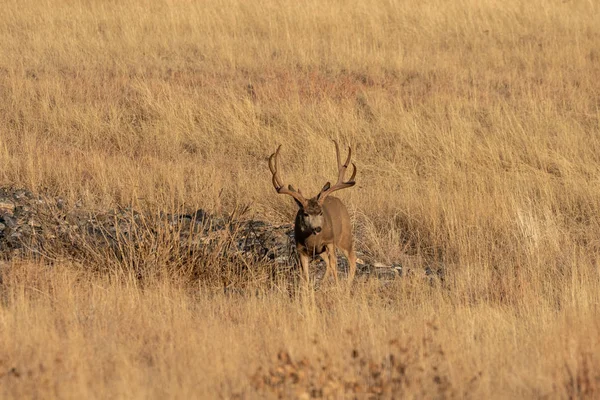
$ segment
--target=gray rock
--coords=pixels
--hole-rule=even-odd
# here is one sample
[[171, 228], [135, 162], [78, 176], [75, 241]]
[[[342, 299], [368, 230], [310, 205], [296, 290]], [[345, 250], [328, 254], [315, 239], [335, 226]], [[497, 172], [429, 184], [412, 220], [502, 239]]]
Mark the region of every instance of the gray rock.
[[[88, 261], [100, 256], [99, 261], [105, 261], [107, 254], [119, 260], [125, 260], [133, 268], [144, 263], [155, 265], [159, 250], [162, 262], [171, 262], [203, 268], [206, 263], [214, 263], [213, 269], [225, 264], [223, 260], [232, 261], [243, 270], [256, 265], [269, 266], [285, 273], [297, 265], [292, 224], [274, 225], [264, 221], [243, 218], [243, 210], [235, 216], [217, 216], [200, 209], [190, 213], [153, 215], [141, 213], [130, 208], [109, 210], [98, 213], [86, 212], [80, 204], [69, 205], [64, 199], [34, 197], [30, 192], [20, 189], [0, 188], [0, 258], [7, 259], [17, 256], [47, 256], [51, 259], [58, 255], [73, 258], [77, 261]], [[422, 276], [443, 280], [445, 269], [442, 264], [430, 265], [424, 270], [421, 266], [426, 264], [422, 258], [407, 256], [390, 265], [371, 260], [358, 251], [357, 275], [384, 280], [391, 280], [408, 275], [420, 269]], [[318, 257], [311, 265], [317, 278], [323, 275], [326, 265]], [[339, 256], [338, 272], [342, 277], [348, 269], [346, 257]]]

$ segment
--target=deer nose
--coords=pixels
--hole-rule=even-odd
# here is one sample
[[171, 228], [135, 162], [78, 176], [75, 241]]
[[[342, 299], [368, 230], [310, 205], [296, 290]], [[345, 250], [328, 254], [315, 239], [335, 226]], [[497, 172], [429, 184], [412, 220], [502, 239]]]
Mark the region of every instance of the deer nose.
[[313, 229], [313, 232], [318, 234], [319, 233], [320, 233], [322, 229], [321, 227], [317, 227]]

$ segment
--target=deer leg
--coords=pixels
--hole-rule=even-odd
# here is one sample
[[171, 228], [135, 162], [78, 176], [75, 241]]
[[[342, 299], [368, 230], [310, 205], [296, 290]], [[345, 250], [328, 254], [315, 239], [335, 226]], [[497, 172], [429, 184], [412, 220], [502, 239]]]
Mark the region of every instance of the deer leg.
[[345, 256], [346, 256], [349, 265], [348, 280], [349, 283], [352, 283], [356, 273], [356, 263], [357, 257], [355, 252], [353, 248], [349, 249], [351, 250], [343, 250]]
[[324, 282], [326, 281], [330, 274], [330, 264], [329, 255], [327, 251], [323, 253], [322, 252], [320, 256], [325, 263], [326, 265], [326, 270], [322, 280]]
[[335, 246], [334, 244], [329, 244], [327, 247], [327, 251], [329, 259], [328, 267], [330, 267], [334, 277], [335, 282], [338, 283], [337, 264], [337, 259], [336, 255]]
[[305, 281], [307, 284], [309, 281], [309, 257], [301, 252], [299, 252], [299, 256], [300, 262], [302, 268]]

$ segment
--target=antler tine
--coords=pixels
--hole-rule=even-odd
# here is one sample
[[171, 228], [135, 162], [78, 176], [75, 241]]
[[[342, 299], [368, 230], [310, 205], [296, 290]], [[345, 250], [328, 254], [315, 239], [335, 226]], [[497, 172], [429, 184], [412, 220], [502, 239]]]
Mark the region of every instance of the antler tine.
[[347, 168], [350, 162], [352, 153], [350, 146], [349, 148], [348, 155], [346, 160], [344, 164], [344, 168]]
[[357, 169], [355, 164], [353, 162], [352, 164], [353, 168], [353, 172], [348, 182], [350, 182], [355, 183], [354, 179], [356, 175]]
[[275, 153], [272, 154], [269, 159], [269, 166], [270, 170], [273, 175], [272, 179], [273, 185], [279, 194], [287, 194], [291, 196], [304, 206], [306, 204], [306, 200], [300, 192], [300, 190], [296, 190], [290, 185], [286, 188], [279, 175], [279, 152], [282, 146], [283, 145], [279, 145]]
[[[341, 159], [339, 150], [339, 146], [336, 140], [333, 140], [334, 144], [335, 144], [337, 164], [338, 166], [338, 179], [337, 183], [342, 183], [343, 181], [343, 177], [348, 166], [350, 164], [352, 153], [351, 147], [349, 147], [347, 157], [343, 165], [341, 162]], [[351, 182], [355, 174], [354, 172], [350, 180]], [[356, 169], [355, 165], [353, 169]]]
[[283, 185], [279, 178], [278, 172], [279, 168], [278, 158], [279, 152], [281, 148], [281, 145], [279, 145], [275, 153], [272, 154], [269, 159], [269, 166], [270, 170], [273, 175], [272, 179], [273, 183], [274, 186], [276, 190], [279, 190]]
[[348, 150], [348, 155], [344, 164], [342, 165], [339, 150], [339, 146], [336, 140], [332, 140], [335, 146], [336, 152], [336, 156], [338, 167], [339, 170], [343, 167], [347, 167], [350, 163], [352, 151], [350, 146]]
[[336, 152], [336, 156], [338, 167], [338, 179], [335, 185], [331, 186], [327, 183], [324, 187], [325, 191], [324, 189], [318, 196], [320, 200], [324, 199], [327, 196], [334, 191], [354, 186], [355, 184], [354, 179], [357, 171], [356, 167], [354, 163], [352, 163], [353, 169], [352, 175], [348, 181], [344, 182], [344, 176], [347, 168], [350, 163], [351, 159], [352, 152], [350, 146], [348, 151], [348, 155], [344, 164], [342, 165], [339, 150], [339, 146], [337, 141], [333, 140], [335, 146]]
[[338, 171], [341, 167], [341, 161], [340, 157], [339, 148], [338, 144], [336, 140], [332, 140], [335, 146], [336, 154], [337, 163], [338, 167]]

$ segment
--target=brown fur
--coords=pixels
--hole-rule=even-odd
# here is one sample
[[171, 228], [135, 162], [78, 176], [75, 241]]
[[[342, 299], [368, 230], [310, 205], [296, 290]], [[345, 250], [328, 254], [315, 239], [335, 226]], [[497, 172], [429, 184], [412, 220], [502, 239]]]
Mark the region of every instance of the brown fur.
[[[314, 198], [309, 200], [306, 208], [301, 207], [296, 215], [295, 224], [295, 231], [296, 247], [305, 277], [308, 281], [309, 276], [308, 265], [311, 257], [319, 254], [326, 264], [325, 280], [332, 272], [335, 280], [338, 281], [337, 270], [337, 262], [336, 249], [340, 248], [348, 260], [349, 266], [348, 280], [351, 282], [354, 278], [356, 270], [356, 255], [353, 247], [352, 228], [349, 214], [343, 203], [337, 197], [326, 197], [322, 205]], [[312, 226], [306, 223], [305, 212], [309, 215], [317, 215], [322, 212], [323, 219], [320, 232], [315, 234]]]
[[332, 273], [336, 282], [338, 281], [336, 248], [340, 248], [348, 260], [349, 266], [348, 281], [352, 283], [356, 270], [356, 256], [353, 245], [352, 228], [349, 214], [343, 203], [338, 198], [329, 196], [332, 192], [353, 186], [357, 167], [353, 164], [354, 171], [349, 181], [343, 182], [345, 171], [350, 162], [351, 156], [350, 149], [345, 163], [341, 164], [338, 145], [335, 141], [338, 170], [338, 181], [332, 187], [328, 181], [317, 196], [306, 200], [299, 190], [295, 190], [291, 185], [286, 188], [279, 177], [278, 172], [278, 157], [281, 146], [271, 156], [269, 160], [269, 166], [273, 175], [273, 184], [278, 193], [291, 195], [295, 200], [299, 208], [295, 221], [295, 238], [297, 251], [306, 282], [309, 282], [309, 263], [311, 258], [319, 254], [325, 262], [327, 267], [324, 280]]

